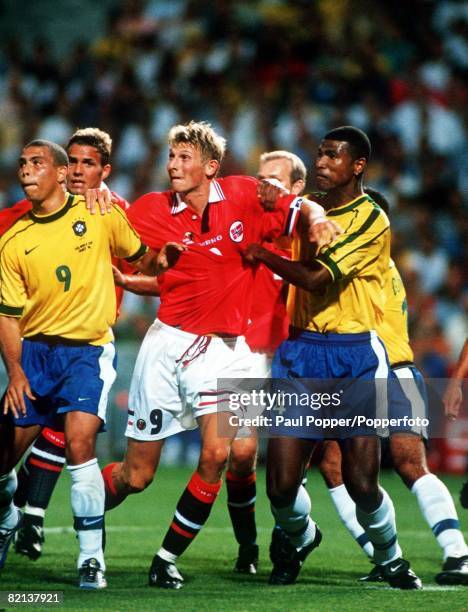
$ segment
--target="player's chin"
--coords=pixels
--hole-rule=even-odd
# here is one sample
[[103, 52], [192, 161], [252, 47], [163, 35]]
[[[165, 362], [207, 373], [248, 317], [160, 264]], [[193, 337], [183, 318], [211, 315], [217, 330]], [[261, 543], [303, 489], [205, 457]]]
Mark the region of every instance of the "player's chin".
[[78, 184], [71, 183], [68, 187], [68, 191], [74, 195], [85, 195], [85, 194], [88, 189], [88, 187], [82, 183], [76, 183]]
[[327, 177], [323, 176], [316, 176], [315, 179], [315, 183], [317, 188], [322, 191], [326, 191], [326, 190], [331, 188], [331, 184], [329, 179]]
[[179, 192], [184, 192], [185, 190], [185, 185], [183, 180], [181, 179], [171, 179], [171, 186], [174, 191]]

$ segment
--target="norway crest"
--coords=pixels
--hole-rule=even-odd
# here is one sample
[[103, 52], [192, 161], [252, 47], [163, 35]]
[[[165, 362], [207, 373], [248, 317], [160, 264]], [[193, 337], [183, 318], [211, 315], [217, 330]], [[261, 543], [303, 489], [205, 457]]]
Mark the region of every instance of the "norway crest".
[[235, 242], [241, 242], [243, 238], [243, 223], [240, 221], [236, 221], [231, 224], [229, 231], [230, 238]]
[[76, 235], [80, 237], [84, 235], [86, 233], [87, 229], [86, 224], [84, 220], [79, 220], [75, 222], [74, 222], [72, 226], [72, 228], [75, 234]]

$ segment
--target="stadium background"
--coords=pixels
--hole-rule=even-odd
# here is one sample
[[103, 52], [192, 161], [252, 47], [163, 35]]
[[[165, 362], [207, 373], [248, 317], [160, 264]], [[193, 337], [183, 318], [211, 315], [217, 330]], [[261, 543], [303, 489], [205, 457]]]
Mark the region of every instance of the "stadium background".
[[[228, 153], [221, 173], [255, 173], [259, 153], [278, 148], [295, 151], [311, 170], [317, 144], [324, 131], [341, 124], [354, 124], [367, 131], [373, 144], [373, 156], [367, 172], [367, 184], [384, 192], [391, 204], [394, 255], [406, 284], [410, 318], [410, 334], [417, 364], [429, 379], [449, 376], [467, 333], [466, 239], [468, 196], [467, 116], [468, 110], [468, 2], [453, 0], [426, 0], [373, 2], [358, 0], [225, 0], [218, 2], [203, 0], [100, 0], [42, 0], [21, 2], [3, 0], [0, 4], [0, 207], [8, 207], [23, 196], [16, 179], [16, 160], [22, 144], [38, 136], [64, 144], [75, 128], [94, 125], [109, 131], [114, 141], [113, 168], [109, 186], [131, 201], [140, 194], [165, 188], [166, 133], [172, 124], [193, 119], [210, 121], [228, 140]], [[155, 313], [157, 301], [127, 294], [116, 330], [120, 356], [119, 373], [109, 412], [109, 433], [100, 440], [100, 455], [119, 456], [126, 445], [122, 433], [126, 417], [126, 395], [138, 344]], [[466, 437], [452, 459], [445, 442], [432, 445], [431, 462], [434, 469], [462, 471]], [[171, 441], [164, 456], [167, 463], [194, 462], [197, 452], [195, 433], [182, 440]]]

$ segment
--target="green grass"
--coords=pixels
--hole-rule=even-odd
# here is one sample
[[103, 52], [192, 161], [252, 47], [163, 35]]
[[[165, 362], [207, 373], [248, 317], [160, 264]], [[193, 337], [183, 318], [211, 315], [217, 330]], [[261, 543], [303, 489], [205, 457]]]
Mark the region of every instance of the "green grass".
[[[441, 610], [454, 612], [468, 609], [468, 587], [440, 587], [435, 584], [434, 577], [441, 565], [441, 551], [421, 515], [414, 498], [395, 475], [384, 473], [382, 479], [396, 506], [400, 540], [405, 556], [422, 579], [426, 589], [418, 592], [403, 592], [379, 585], [366, 587], [357, 583], [357, 579], [370, 569], [369, 563], [340, 523], [324, 486], [315, 472], [310, 475], [308, 487], [313, 503], [312, 513], [322, 528], [324, 539], [319, 549], [313, 552], [307, 561], [296, 585], [288, 587], [271, 587], [266, 584], [269, 571], [268, 547], [272, 521], [264, 491], [264, 472], [260, 471], [258, 477], [257, 519], [261, 551], [259, 573], [255, 576], [236, 575], [232, 571], [237, 549], [229, 524], [224, 488], [206, 526], [178, 564], [186, 582], [182, 590], [175, 592], [149, 588], [146, 583], [149, 564], [165, 533], [172, 516], [177, 500], [190, 474], [190, 469], [163, 468], [148, 491], [131, 498], [107, 515], [108, 543], [106, 552], [108, 589], [100, 592], [82, 592], [77, 589], [75, 564], [78, 548], [71, 526], [68, 474], [62, 477], [46, 518], [46, 528], [55, 528], [47, 532], [43, 557], [35, 563], [11, 551], [0, 582], [0, 590], [57, 590], [65, 592], [63, 608], [71, 610], [162, 610], [177, 610], [274, 611], [397, 610]], [[461, 486], [462, 478], [444, 477], [444, 481], [456, 498]], [[456, 504], [465, 534], [468, 530], [468, 512]]]

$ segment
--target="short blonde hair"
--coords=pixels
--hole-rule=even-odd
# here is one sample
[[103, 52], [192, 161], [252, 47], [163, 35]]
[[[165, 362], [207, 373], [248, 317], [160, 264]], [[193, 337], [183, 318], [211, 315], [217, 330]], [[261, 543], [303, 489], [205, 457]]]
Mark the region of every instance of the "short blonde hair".
[[199, 148], [202, 157], [205, 161], [213, 159], [221, 163], [225, 153], [226, 145], [226, 139], [218, 135], [209, 123], [191, 121], [187, 124], [174, 125], [170, 130], [168, 136], [168, 142], [170, 146], [182, 143], [186, 143]]
[[288, 151], [280, 150], [275, 150], [277, 151], [266, 152], [260, 155], [260, 164], [277, 159], [288, 159], [291, 163], [291, 172], [290, 179], [292, 184], [299, 180], [306, 182], [307, 172], [304, 162], [296, 155]]

